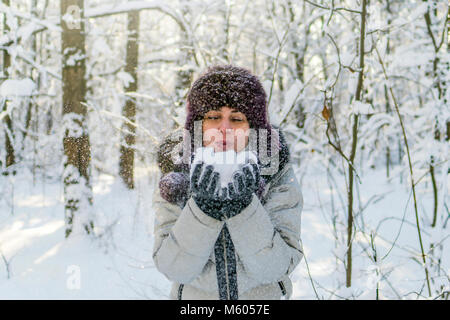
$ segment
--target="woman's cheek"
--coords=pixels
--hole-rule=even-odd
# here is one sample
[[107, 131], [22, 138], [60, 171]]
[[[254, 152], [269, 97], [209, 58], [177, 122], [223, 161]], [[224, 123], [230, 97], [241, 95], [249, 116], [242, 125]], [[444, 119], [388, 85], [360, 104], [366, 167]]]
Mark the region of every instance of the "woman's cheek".
[[234, 148], [236, 152], [239, 152], [243, 150], [247, 146], [248, 142], [248, 130], [238, 129], [235, 131], [234, 144]]
[[216, 147], [217, 143], [222, 141], [222, 133], [217, 129], [212, 128], [210, 129], [204, 130], [203, 135], [203, 146], [206, 147], [214, 147], [216, 150]]

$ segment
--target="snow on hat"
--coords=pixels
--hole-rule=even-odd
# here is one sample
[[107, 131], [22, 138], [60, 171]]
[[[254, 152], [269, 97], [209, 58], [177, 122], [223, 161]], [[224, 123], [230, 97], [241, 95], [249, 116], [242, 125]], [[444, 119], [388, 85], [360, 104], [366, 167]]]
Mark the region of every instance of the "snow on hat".
[[243, 68], [231, 65], [216, 65], [208, 68], [193, 84], [188, 94], [186, 109], [187, 116], [184, 128], [193, 133], [194, 122], [198, 120], [202, 120], [205, 114], [211, 110], [217, 110], [225, 106], [235, 109], [245, 114], [249, 123], [251, 128], [257, 129], [261, 128], [270, 129], [266, 101], [266, 94], [262, 85], [258, 78], [248, 70]]

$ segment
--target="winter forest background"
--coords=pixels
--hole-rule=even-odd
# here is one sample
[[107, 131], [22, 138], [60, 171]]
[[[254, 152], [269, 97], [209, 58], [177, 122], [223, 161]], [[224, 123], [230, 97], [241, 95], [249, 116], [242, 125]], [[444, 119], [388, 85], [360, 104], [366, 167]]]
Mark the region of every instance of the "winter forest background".
[[146, 1], [62, 0], [1, 0], [0, 69], [0, 298], [11, 299], [167, 299], [171, 283], [155, 269], [151, 255], [153, 243], [152, 193], [160, 177], [155, 159], [156, 146], [163, 136], [184, 122], [186, 93], [193, 80], [210, 65], [231, 63], [250, 69], [264, 84], [268, 98], [270, 121], [283, 129], [290, 145], [295, 171], [303, 189], [302, 236], [305, 258], [293, 273], [294, 299], [448, 299], [450, 290], [449, 219], [449, 139], [450, 135], [448, 1], [390, 0], [271, 0]]

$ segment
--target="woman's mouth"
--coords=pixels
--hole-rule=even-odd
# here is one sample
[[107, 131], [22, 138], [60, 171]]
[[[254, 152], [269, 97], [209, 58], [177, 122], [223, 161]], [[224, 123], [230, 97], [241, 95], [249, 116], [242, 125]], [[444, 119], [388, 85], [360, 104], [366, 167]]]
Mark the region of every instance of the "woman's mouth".
[[216, 145], [218, 149], [218, 150], [222, 151], [226, 151], [232, 144], [229, 142], [222, 140], [223, 141], [218, 141]]
[[225, 146], [230, 143], [227, 143], [227, 141], [223, 140], [222, 141], [218, 141], [217, 140], [216, 145], [223, 146]]
[[228, 150], [228, 149], [233, 147], [234, 143], [229, 141], [223, 140], [215, 142], [215, 147], [216, 145], [217, 150], [224, 151]]

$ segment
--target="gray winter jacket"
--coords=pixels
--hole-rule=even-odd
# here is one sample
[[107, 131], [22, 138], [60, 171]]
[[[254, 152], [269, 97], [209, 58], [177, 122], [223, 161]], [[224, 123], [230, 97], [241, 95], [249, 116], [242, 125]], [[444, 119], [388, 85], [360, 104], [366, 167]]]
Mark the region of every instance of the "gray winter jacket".
[[264, 206], [255, 194], [251, 204], [239, 214], [225, 221], [219, 221], [203, 213], [192, 198], [187, 201], [186, 205], [182, 208], [163, 199], [156, 189], [153, 200], [155, 214], [153, 259], [158, 270], [173, 282], [170, 299], [219, 299], [215, 260], [215, 244], [225, 226], [231, 237], [234, 247], [236, 258], [237, 289], [239, 293], [239, 299], [271, 299], [290, 298], [292, 291], [292, 283], [288, 276], [299, 263], [303, 256], [300, 243], [301, 217], [303, 202], [302, 194], [290, 162], [276, 174], [266, 186], [263, 194]]

